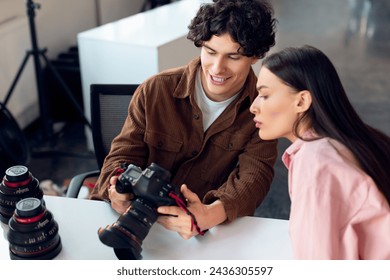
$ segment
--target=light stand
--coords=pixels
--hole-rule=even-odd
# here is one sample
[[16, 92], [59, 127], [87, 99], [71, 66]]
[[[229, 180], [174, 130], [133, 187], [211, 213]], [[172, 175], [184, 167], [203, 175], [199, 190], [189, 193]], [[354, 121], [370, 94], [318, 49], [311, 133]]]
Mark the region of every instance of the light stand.
[[40, 57], [43, 58], [48, 68], [53, 74], [56, 79], [64, 90], [68, 99], [76, 109], [85, 123], [91, 128], [91, 124], [86, 118], [82, 109], [72, 93], [58, 72], [53, 66], [46, 56], [45, 54], [47, 50], [46, 48], [40, 49], [38, 45], [36, 30], [34, 18], [35, 18], [35, 9], [40, 8], [40, 5], [35, 3], [31, 0], [26, 0], [27, 15], [29, 19], [29, 23], [31, 40], [32, 49], [27, 51], [24, 58], [14, 79], [3, 103], [5, 107], [18, 81], [29, 58], [32, 55], [34, 59], [35, 74], [38, 93], [40, 115], [43, 129], [43, 135], [46, 140], [53, 138], [53, 124], [48, 112], [48, 110], [45, 93], [44, 82]]

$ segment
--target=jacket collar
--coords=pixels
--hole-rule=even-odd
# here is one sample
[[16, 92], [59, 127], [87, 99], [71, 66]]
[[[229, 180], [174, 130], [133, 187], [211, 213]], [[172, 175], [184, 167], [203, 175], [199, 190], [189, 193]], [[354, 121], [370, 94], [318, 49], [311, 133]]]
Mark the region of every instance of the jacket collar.
[[201, 64], [200, 61], [200, 57], [198, 57], [190, 61], [184, 69], [182, 77], [179, 82], [173, 94], [174, 97], [179, 98], [185, 98], [190, 96], [190, 94], [194, 92], [195, 84], [195, 82], [197, 71]]

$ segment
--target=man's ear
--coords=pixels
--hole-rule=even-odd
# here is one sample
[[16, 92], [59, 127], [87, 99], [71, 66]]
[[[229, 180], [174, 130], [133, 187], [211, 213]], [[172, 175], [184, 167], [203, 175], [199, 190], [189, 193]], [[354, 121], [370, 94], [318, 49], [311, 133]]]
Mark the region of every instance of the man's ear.
[[252, 60], [251, 64], [253, 65], [258, 62], [259, 59], [257, 57], [253, 57]]
[[311, 93], [307, 90], [302, 90], [304, 91], [300, 91], [297, 95], [297, 101], [296, 105], [297, 111], [298, 113], [302, 113], [308, 110], [310, 107], [312, 103], [312, 98]]

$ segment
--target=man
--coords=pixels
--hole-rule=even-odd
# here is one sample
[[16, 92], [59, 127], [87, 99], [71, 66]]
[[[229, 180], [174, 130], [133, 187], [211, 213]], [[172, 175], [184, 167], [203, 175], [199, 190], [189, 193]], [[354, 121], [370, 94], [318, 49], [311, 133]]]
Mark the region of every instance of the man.
[[[133, 195], [118, 193], [115, 188], [118, 177], [115, 172], [122, 163], [131, 163], [144, 169], [153, 162], [170, 171], [172, 175], [171, 184], [181, 186], [181, 191], [187, 202], [187, 212], [176, 206], [161, 206], [157, 210], [161, 215], [157, 221], [166, 228], [177, 232], [186, 239], [223, 222], [229, 222], [240, 216], [252, 215], [267, 193], [273, 178], [273, 167], [277, 154], [276, 141], [263, 141], [259, 139], [249, 108], [256, 96], [256, 77], [251, 67], [275, 44], [275, 21], [271, 7], [267, 1], [239, 0], [215, 0], [214, 3], [202, 5], [189, 26], [188, 38], [201, 50], [200, 57], [193, 60], [185, 66], [164, 71], [150, 78], [140, 85], [133, 97], [129, 109], [129, 113], [121, 132], [113, 141], [110, 153], [106, 158], [97, 185], [91, 195], [91, 199], [107, 199], [118, 213], [123, 213], [130, 206]], [[195, 222], [200, 228], [193, 227]]]

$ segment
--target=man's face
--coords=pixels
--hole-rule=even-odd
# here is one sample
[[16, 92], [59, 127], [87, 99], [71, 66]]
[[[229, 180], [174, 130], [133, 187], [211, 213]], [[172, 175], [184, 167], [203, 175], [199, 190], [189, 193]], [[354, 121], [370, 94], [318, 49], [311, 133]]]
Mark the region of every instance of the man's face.
[[229, 34], [224, 34], [220, 36], [212, 36], [210, 40], [205, 42], [204, 43], [201, 49], [201, 60], [202, 72], [201, 79], [203, 88], [207, 96], [214, 101], [222, 101], [228, 99], [233, 96], [243, 87], [252, 64], [256, 63], [258, 59], [255, 57], [248, 57], [244, 56], [239, 53], [240, 45], [232, 40]]

